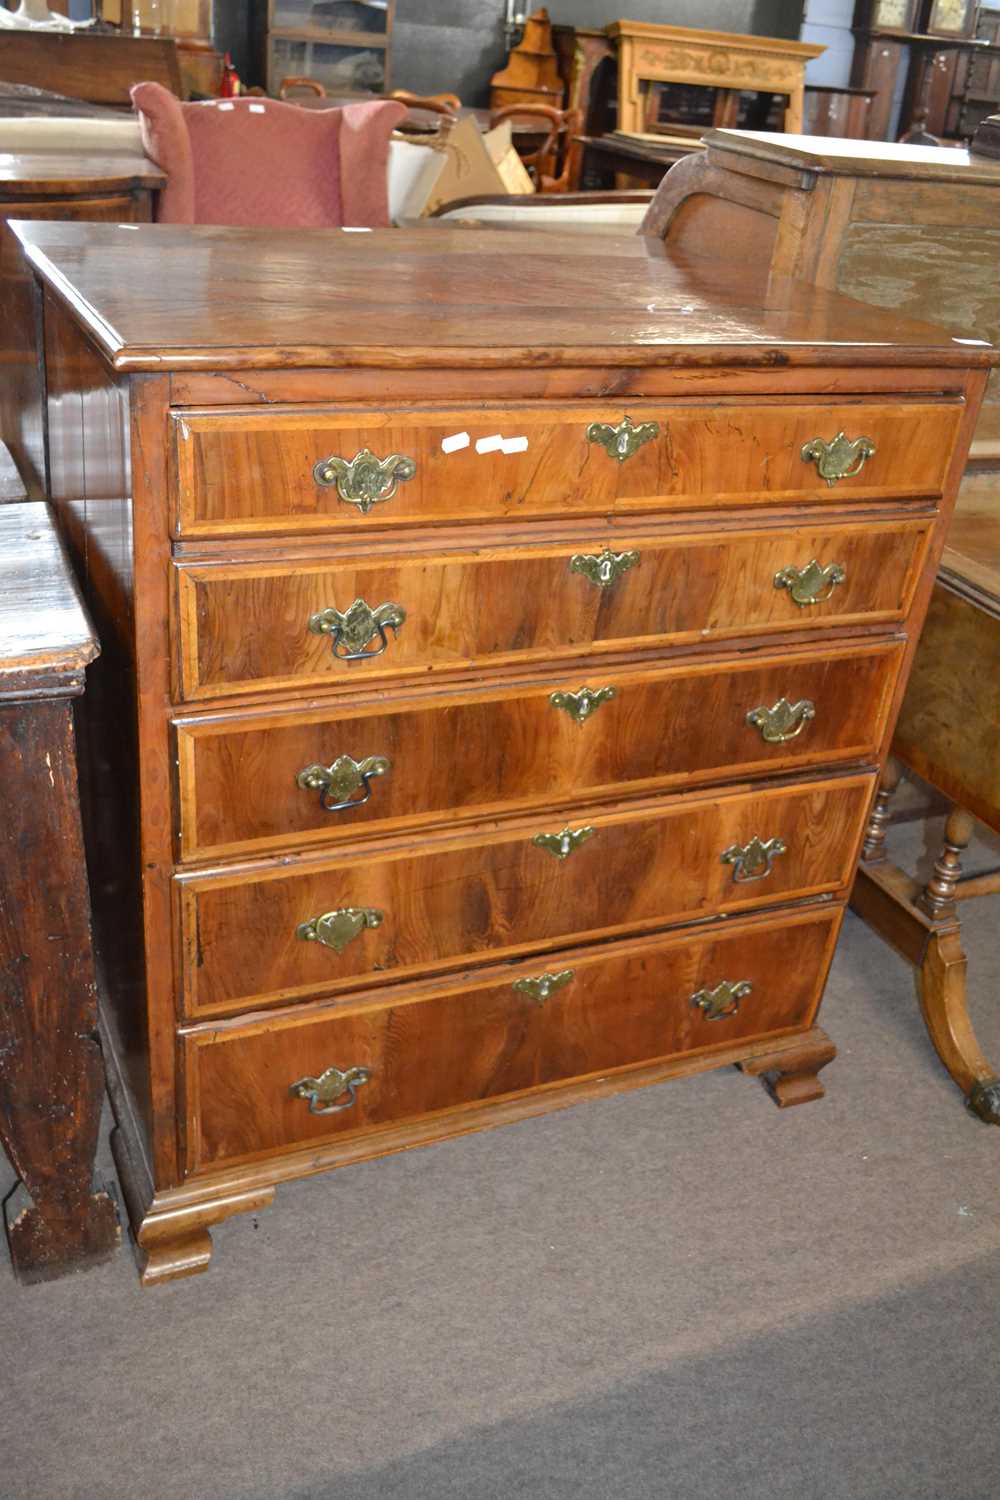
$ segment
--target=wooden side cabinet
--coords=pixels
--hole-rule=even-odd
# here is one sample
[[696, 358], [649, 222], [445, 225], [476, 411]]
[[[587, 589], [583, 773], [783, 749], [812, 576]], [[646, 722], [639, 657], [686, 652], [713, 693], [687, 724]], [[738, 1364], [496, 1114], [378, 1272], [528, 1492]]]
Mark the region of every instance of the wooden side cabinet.
[[120, 1242], [116, 1210], [106, 1191], [93, 1189], [93, 1165], [103, 1092], [103, 1072], [96, 1034], [96, 995], [87, 882], [80, 817], [72, 710], [74, 699], [83, 692], [85, 668], [99, 650], [44, 503], [0, 505], [0, 773], [5, 793], [0, 838], [0, 1139], [21, 1181], [4, 1206], [14, 1272], [23, 1281], [40, 1281], [109, 1256]]

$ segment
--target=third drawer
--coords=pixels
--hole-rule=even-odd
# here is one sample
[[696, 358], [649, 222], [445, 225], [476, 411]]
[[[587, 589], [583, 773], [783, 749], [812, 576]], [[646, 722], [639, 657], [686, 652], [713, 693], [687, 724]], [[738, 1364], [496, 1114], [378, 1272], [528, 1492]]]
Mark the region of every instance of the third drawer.
[[577, 670], [574, 676], [469, 687], [447, 693], [373, 693], [352, 702], [294, 706], [253, 716], [235, 713], [185, 717], [176, 721], [180, 798], [180, 858], [186, 862], [352, 839], [367, 834], [604, 796], [668, 790], [875, 758], [880, 750], [904, 647], [900, 640], [872, 644], [800, 649], [704, 662]]
[[177, 883], [187, 1016], [226, 1014], [469, 962], [551, 947], [555, 944], [741, 911], [796, 899], [847, 894], [874, 783], [874, 772], [816, 782], [713, 796], [703, 793], [605, 811], [581, 807], [569, 818], [546, 814], [497, 828], [351, 850], [295, 868], [281, 864], [182, 878]]

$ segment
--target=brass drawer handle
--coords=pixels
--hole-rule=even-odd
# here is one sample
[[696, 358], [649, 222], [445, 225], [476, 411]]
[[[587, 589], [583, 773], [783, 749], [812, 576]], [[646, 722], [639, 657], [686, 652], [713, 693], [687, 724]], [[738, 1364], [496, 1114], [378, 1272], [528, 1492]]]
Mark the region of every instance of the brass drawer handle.
[[604, 703], [616, 697], [618, 691], [613, 687], [607, 686], [593, 690], [585, 686], [574, 692], [554, 691], [550, 696], [549, 701], [552, 706], [565, 711], [576, 724], [580, 725], [595, 712]]
[[602, 590], [607, 589], [625, 572], [638, 564], [640, 560], [640, 553], [635, 550], [616, 553], [605, 547], [600, 554], [574, 554], [570, 560], [570, 572], [580, 573]]
[[740, 981], [736, 982], [725, 980], [712, 989], [702, 989], [691, 996], [691, 1003], [702, 1011], [705, 1018], [710, 1021], [725, 1019], [738, 1013], [740, 1000], [752, 993], [753, 985], [748, 981]]
[[747, 883], [765, 878], [772, 873], [774, 859], [787, 851], [787, 846], [779, 837], [763, 841], [755, 834], [745, 846], [733, 844], [720, 855], [721, 862], [733, 865], [733, 883]]
[[299, 940], [319, 943], [334, 950], [338, 955], [366, 929], [376, 929], [384, 920], [384, 913], [377, 909], [348, 907], [328, 912], [298, 925], [296, 935]]
[[[349, 661], [365, 660], [382, 654], [390, 644], [385, 631], [390, 628], [395, 636], [406, 620], [406, 611], [396, 603], [386, 602], [372, 609], [363, 599], [356, 599], [345, 613], [332, 606], [312, 615], [308, 622], [308, 630], [313, 634], [330, 636], [333, 655], [340, 660]], [[377, 636], [380, 644], [372, 650], [366, 649]]]
[[844, 431], [839, 431], [829, 443], [818, 437], [805, 444], [801, 450], [801, 459], [806, 462], [815, 462], [820, 477], [831, 487], [840, 480], [853, 477], [860, 473], [866, 461], [876, 454], [876, 445], [870, 438], [861, 436], [849, 441]]
[[552, 854], [561, 861], [565, 859], [596, 832], [591, 826], [584, 826], [577, 829], [565, 828], [558, 834], [540, 833], [533, 837], [532, 844]]
[[[356, 1089], [370, 1080], [371, 1073], [366, 1067], [355, 1066], [343, 1071], [332, 1066], [317, 1077], [307, 1076], [290, 1085], [289, 1092], [294, 1096], [308, 1101], [309, 1112], [318, 1115], [327, 1115], [348, 1109], [356, 1103]], [[349, 1097], [341, 1102], [335, 1102], [346, 1092]]]
[[544, 1002], [556, 990], [568, 985], [576, 975], [573, 969], [565, 969], [554, 973], [546, 972], [537, 977], [521, 979], [513, 982], [512, 987], [514, 991], [526, 994], [539, 1003]]
[[350, 460], [333, 455], [316, 463], [313, 470], [314, 481], [321, 487], [335, 487], [341, 500], [358, 508], [362, 514], [367, 514], [374, 505], [390, 500], [396, 494], [399, 483], [409, 481], [415, 476], [417, 468], [416, 460], [396, 453], [381, 460], [366, 447]]
[[839, 563], [821, 565], [815, 557], [802, 570], [792, 565], [782, 569], [774, 576], [774, 588], [787, 589], [793, 602], [800, 607], [807, 607], [827, 602], [831, 597], [835, 588], [845, 582], [847, 570]]
[[[371, 779], [388, 773], [391, 769], [391, 760], [381, 756], [370, 756], [359, 762], [349, 755], [341, 755], [329, 766], [313, 764], [299, 772], [296, 778], [297, 785], [304, 790], [319, 790], [321, 808], [327, 812], [335, 812], [363, 805], [372, 796]], [[363, 789], [363, 796], [354, 796], [356, 792]]]
[[646, 443], [659, 435], [660, 429], [658, 422], [652, 421], [635, 426], [626, 414], [618, 425], [594, 422], [588, 426], [586, 435], [589, 442], [600, 445], [610, 457], [621, 463], [632, 456]]
[[772, 707], [760, 706], [749, 712], [746, 717], [747, 724], [758, 728], [763, 739], [769, 743], [783, 743], [795, 738], [802, 732], [808, 722], [815, 718], [815, 706], [810, 700], [804, 699], [792, 704], [783, 696]]

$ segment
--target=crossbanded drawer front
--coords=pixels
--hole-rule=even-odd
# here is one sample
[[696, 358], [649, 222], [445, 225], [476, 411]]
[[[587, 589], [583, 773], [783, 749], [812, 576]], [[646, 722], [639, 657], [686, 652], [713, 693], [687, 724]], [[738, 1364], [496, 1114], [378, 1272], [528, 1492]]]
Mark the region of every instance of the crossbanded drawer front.
[[185, 1014], [232, 1012], [338, 989], [539, 946], [732, 912], [820, 894], [844, 895], [850, 885], [862, 827], [873, 792], [873, 773], [799, 786], [713, 797], [702, 794], [610, 813], [595, 812], [584, 805], [570, 816], [546, 814], [497, 831], [423, 839], [414, 846], [346, 850], [344, 856], [290, 871], [280, 867], [184, 879], [178, 883], [185, 970]]
[[397, 997], [304, 1008], [298, 1013], [219, 1028], [203, 1027], [185, 1036], [190, 1171], [354, 1132], [683, 1054], [720, 1051], [746, 1037], [765, 1037], [807, 1029], [819, 1002], [842, 912], [829, 908], [702, 932], [697, 929], [562, 955], [459, 979], [435, 988], [401, 986]]
[[869, 401], [783, 400], [582, 404], [450, 408], [409, 406], [386, 410], [265, 408], [175, 412], [171, 422], [177, 536], [329, 530], [356, 532], [417, 523], [639, 512], [668, 507], [763, 505], [803, 499], [827, 504], [940, 492], [965, 406], [959, 399], [933, 401], [891, 397]]
[[354, 838], [361, 832], [429, 825], [460, 813], [464, 818], [625, 791], [672, 789], [793, 769], [873, 759], [882, 738], [904, 646], [896, 641], [876, 645], [791, 651], [754, 658], [606, 671], [596, 667], [533, 684], [467, 688], [446, 697], [393, 696], [371, 704], [275, 712], [254, 718], [218, 716], [177, 720], [182, 861]]
[[717, 640], [763, 632], [789, 632], [900, 621], [908, 609], [933, 522], [926, 518], [849, 525], [662, 537], [581, 531], [575, 543], [492, 546], [377, 558], [367, 553], [308, 561], [293, 553], [244, 564], [182, 563], [176, 567], [175, 638], [179, 638], [178, 699], [372, 681], [439, 670], [573, 656], [596, 650]]

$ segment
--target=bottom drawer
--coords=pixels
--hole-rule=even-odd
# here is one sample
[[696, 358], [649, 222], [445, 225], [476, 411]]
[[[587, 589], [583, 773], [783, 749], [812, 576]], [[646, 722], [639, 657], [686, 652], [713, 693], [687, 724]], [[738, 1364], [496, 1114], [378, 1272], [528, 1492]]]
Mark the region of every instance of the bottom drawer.
[[509, 1095], [675, 1056], [730, 1047], [735, 1042], [807, 1029], [818, 1006], [842, 914], [841, 908], [824, 907], [700, 928], [554, 955], [436, 983], [395, 987], [359, 1001], [321, 1005], [244, 1024], [232, 1022], [192, 1029], [185, 1033], [189, 1171], [204, 1169]]

